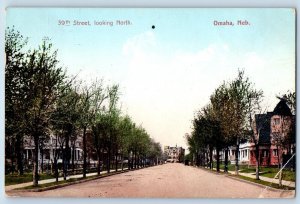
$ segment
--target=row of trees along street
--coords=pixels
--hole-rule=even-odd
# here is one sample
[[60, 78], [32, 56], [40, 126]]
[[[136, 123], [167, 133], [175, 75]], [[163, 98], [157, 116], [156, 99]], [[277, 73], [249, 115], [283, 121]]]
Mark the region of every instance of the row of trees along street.
[[[220, 172], [220, 152], [224, 150], [224, 172], [228, 172], [228, 159], [229, 147], [235, 147], [235, 171], [237, 175], [239, 171], [239, 148], [240, 144], [248, 140], [255, 145], [256, 173], [256, 179], [259, 179], [259, 170], [260, 166], [259, 157], [259, 141], [254, 133], [255, 129], [259, 132], [260, 127], [254, 126], [254, 121], [253, 120], [256, 114], [266, 112], [262, 109], [261, 104], [263, 97], [263, 91], [255, 89], [253, 83], [245, 76], [244, 71], [238, 70], [238, 76], [233, 80], [228, 82], [224, 82], [214, 91], [210, 97], [210, 102], [204, 107], [197, 111], [193, 120], [193, 129], [190, 134], [186, 134], [186, 138], [189, 148], [191, 159], [195, 161], [197, 166], [206, 166], [211, 169], [213, 168], [213, 150], [216, 150], [216, 170]], [[295, 143], [295, 124], [292, 124], [290, 131], [289, 136], [279, 142], [275, 140], [277, 146], [282, 146], [286, 144], [290, 146]], [[295, 92], [290, 94], [290, 92], [284, 95], [284, 98], [290, 106], [294, 113], [295, 109]]]
[[6, 64], [5, 69], [5, 130], [6, 166], [10, 166], [10, 173], [14, 173], [16, 167], [18, 174], [22, 175], [24, 171], [23, 151], [25, 139], [28, 138], [33, 141], [34, 146], [33, 165], [33, 185], [37, 187], [39, 174], [38, 167], [40, 163], [38, 158], [39, 150], [42, 155], [45, 146], [51, 135], [56, 138], [56, 147], [54, 153], [54, 161], [55, 175], [58, 182], [58, 155], [62, 152], [63, 174], [65, 180], [69, 169], [75, 171], [74, 158], [71, 153], [75, 146], [75, 142], [78, 137], [82, 137], [83, 160], [82, 173], [85, 178], [87, 173], [88, 158], [93, 154], [97, 156], [97, 171], [100, 175], [102, 161], [106, 161], [104, 166], [109, 173], [113, 163], [118, 171], [118, 157], [122, 157], [122, 169], [124, 157], [128, 159], [128, 168], [138, 168], [146, 165], [146, 161], [155, 161], [162, 156], [161, 145], [153, 140], [141, 125], [136, 125], [129, 116], [122, 113], [119, 103], [120, 95], [119, 85], [112, 85], [106, 86], [102, 80], [97, 80], [89, 84], [82, 81], [77, 81], [76, 77], [69, 77], [64, 69], [60, 66], [57, 55], [57, 50], [53, 50], [53, 45], [45, 39], [39, 47], [26, 50], [28, 39], [23, 37], [20, 33], [13, 28], [7, 28], [5, 35]]

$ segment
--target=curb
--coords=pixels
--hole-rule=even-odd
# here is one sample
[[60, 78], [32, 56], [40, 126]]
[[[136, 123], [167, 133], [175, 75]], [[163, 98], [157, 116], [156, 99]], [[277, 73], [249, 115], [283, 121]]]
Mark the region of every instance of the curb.
[[137, 168], [138, 169], [123, 170], [116, 172], [112, 172], [108, 174], [102, 175], [100, 173], [100, 175], [93, 178], [88, 178], [76, 181], [75, 181], [68, 183], [59, 184], [47, 187], [45, 187], [34, 189], [13, 189], [9, 191], [26, 192], [41, 192], [49, 190], [52, 190], [68, 186], [76, 184], [78, 184], [82, 183], [99, 179], [104, 178], [111, 176], [128, 172], [133, 171], [139, 170], [152, 167], [156, 167], [154, 166], [147, 166], [149, 167]]
[[275, 192], [291, 192], [296, 190], [291, 190], [279, 189], [272, 187], [257, 183], [250, 181], [240, 178], [234, 177], [235, 176], [229, 173], [220, 172], [212, 171], [212, 170], [200, 167], [196, 167], [194, 168], [198, 168], [217, 175], [223, 175], [228, 178], [229, 178], [243, 182], [258, 186], [263, 188], [267, 188]]
[[272, 191], [275, 192], [291, 192], [296, 190], [291, 190], [279, 189], [269, 186], [268, 186], [261, 184], [246, 180], [242, 179], [243, 178], [238, 178], [233, 176], [227, 175], [225, 175], [226, 177], [236, 180], [247, 183], [255, 185], [263, 188], [267, 188], [267, 189]]

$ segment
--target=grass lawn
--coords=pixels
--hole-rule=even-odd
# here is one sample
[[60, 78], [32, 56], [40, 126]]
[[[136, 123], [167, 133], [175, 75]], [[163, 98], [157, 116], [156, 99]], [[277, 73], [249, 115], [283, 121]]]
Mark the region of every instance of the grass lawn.
[[[228, 170], [231, 171], [235, 171], [235, 164], [229, 164], [228, 166]], [[240, 165], [239, 168], [240, 170], [244, 170], [248, 169], [248, 165]], [[224, 170], [224, 166], [226, 166], [224, 164], [220, 164], [220, 169]], [[216, 164], [214, 164], [214, 167], [216, 167]], [[254, 167], [254, 171], [255, 173], [255, 169]], [[251, 167], [250, 168], [251, 170]]]
[[[260, 170], [260, 175], [266, 177], [270, 178], [274, 178], [279, 170], [277, 167], [261, 167]], [[292, 171], [288, 170], [283, 170], [283, 180], [296, 182], [295, 181], [296, 177], [296, 173]], [[255, 166], [241, 165], [239, 167], [241, 173], [255, 173], [256, 169]], [[235, 164], [229, 164], [228, 166], [228, 170], [231, 171], [235, 171]], [[224, 170], [224, 163], [220, 164], [220, 169], [223, 170]], [[216, 167], [216, 163], [214, 163], [214, 168]]]
[[[33, 180], [32, 173], [24, 173], [24, 175], [20, 176], [17, 174], [11, 174], [5, 175], [5, 186], [17, 184], [29, 182], [32, 182]], [[40, 178], [39, 180], [42, 180], [55, 178], [54, 176], [46, 174], [39, 174]]]
[[76, 178], [72, 178], [70, 179], [61, 181], [49, 183], [43, 184], [39, 184], [38, 186], [34, 186], [32, 185], [21, 188], [16, 189], [18, 190], [22, 189], [25, 190], [36, 189], [48, 187], [57, 185], [69, 183], [74, 182], [80, 180], [84, 179], [83, 178], [79, 178], [75, 179]]
[[[279, 168], [263, 168], [262, 172], [266, 172], [261, 174], [260, 175], [270, 178], [274, 178], [279, 170], [277, 169]], [[291, 181], [295, 182], [296, 176], [296, 172], [294, 172], [287, 170], [283, 170], [282, 177], [283, 175], [282, 179], [287, 181]]]
[[95, 178], [100, 178], [104, 176], [113, 175], [121, 172], [123, 171], [118, 171], [120, 172], [112, 172], [108, 174], [106, 173], [99, 176], [99, 175], [90, 176], [85, 178], [81, 177], [82, 178], [71, 178], [67, 180], [64, 180], [56, 182], [47, 183], [43, 184], [39, 184], [38, 186], [34, 186], [32, 185], [20, 188], [15, 189], [18, 190], [25, 190], [36, 189], [40, 189], [53, 186], [61, 185], [71, 183], [82, 180], [91, 180]]
[[240, 175], [236, 176], [238, 175], [231, 175], [229, 176], [240, 178], [244, 180], [250, 181], [256, 183], [271, 187], [279, 189], [291, 190], [295, 190], [295, 188], [286, 186], [279, 187], [279, 185], [274, 183], [271, 183], [266, 181], [253, 179], [245, 176]]

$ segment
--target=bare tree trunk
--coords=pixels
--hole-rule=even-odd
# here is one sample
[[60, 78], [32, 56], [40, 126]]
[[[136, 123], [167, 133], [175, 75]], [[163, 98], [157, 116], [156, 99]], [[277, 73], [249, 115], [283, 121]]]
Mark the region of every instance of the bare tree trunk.
[[67, 174], [67, 167], [65, 166], [67, 166], [66, 162], [67, 164], [66, 153], [66, 147], [64, 150], [62, 147], [63, 155], [63, 159], [62, 157], [63, 164], [62, 162], [63, 166], [63, 176], [64, 180], [66, 180]]
[[207, 160], [206, 163], [208, 169], [210, 167], [209, 156], [209, 149], [206, 153], [206, 158]]
[[238, 175], [239, 173], [239, 139], [237, 138], [236, 148], [235, 155], [235, 174]]
[[74, 175], [75, 173], [75, 141], [74, 144], [71, 146], [73, 146], [72, 149], [72, 171]]
[[83, 178], [86, 178], [87, 166], [87, 149], [86, 144], [87, 146], [86, 141], [86, 126], [84, 126], [83, 131]]
[[69, 163], [70, 159], [70, 154], [69, 139], [69, 135], [66, 135], [65, 138], [66, 138], [65, 145], [65, 149], [63, 149], [63, 172], [64, 180], [68, 179], [67, 178], [68, 172]]
[[[282, 171], [280, 171], [279, 176], [279, 187], [282, 187]], [[282, 168], [282, 163], [281, 166]]]
[[23, 148], [21, 147], [22, 145], [22, 139], [20, 135], [17, 135], [16, 138], [16, 145], [17, 159], [18, 173], [19, 175], [23, 175], [24, 171], [23, 170]]
[[58, 167], [57, 158], [54, 158], [55, 174], [56, 182], [58, 182], [58, 175], [59, 177], [58, 172]]
[[[122, 159], [121, 168], [122, 168], [122, 172], [124, 170], [124, 156], [123, 156], [123, 153], [121, 154], [121, 159]], [[123, 151], [122, 151], [123, 152]]]
[[111, 157], [111, 145], [109, 142], [108, 151], [107, 157], [108, 155], [107, 160], [107, 173], [110, 173]]
[[54, 156], [54, 160], [55, 174], [56, 182], [58, 182], [58, 175], [59, 177], [58, 172], [58, 165], [57, 161], [58, 157], [58, 153], [57, 148], [58, 148], [57, 141], [58, 143], [58, 138], [56, 135], [55, 153]]
[[43, 145], [40, 149], [41, 157], [41, 170], [42, 174], [44, 169], [43, 168], [44, 164], [43, 155], [44, 157]]
[[98, 158], [97, 167], [97, 174], [100, 175], [101, 166], [100, 157], [100, 149], [101, 148], [97, 147], [97, 160]]
[[228, 173], [228, 154], [229, 150], [228, 146], [226, 146], [225, 151], [225, 159], [224, 172], [227, 173]]
[[280, 163], [280, 157], [279, 148], [280, 147], [276, 146], [278, 157], [278, 169], [280, 169], [280, 165], [281, 161]]
[[128, 151], [128, 169], [132, 169], [132, 154], [131, 156], [130, 151]]
[[34, 135], [35, 150], [34, 155], [34, 159], [33, 174], [33, 186], [38, 186], [38, 182], [39, 178], [37, 177], [39, 177], [38, 172], [38, 167], [39, 163], [38, 161], [39, 141], [39, 137], [36, 135]]
[[[282, 164], [280, 155], [279, 151], [279, 147], [277, 145], [278, 159], [278, 164], [279, 170], [281, 170]], [[279, 176], [278, 180], [279, 178], [279, 186], [282, 187], [282, 171], [280, 171]]]
[[136, 156], [137, 156], [135, 151], [134, 156], [134, 168], [136, 169], [137, 165], [136, 158], [137, 160]]
[[15, 144], [14, 146], [14, 141], [12, 138], [10, 149], [10, 154], [11, 158], [10, 156], [11, 162], [11, 174], [15, 173], [14, 172], [14, 151], [15, 153], [14, 148]]
[[118, 150], [116, 147], [115, 158], [115, 170], [117, 173], [118, 169]]
[[260, 159], [259, 151], [260, 153], [259, 149], [259, 145], [257, 143], [255, 151], [256, 165], [256, 180], [260, 180], [259, 176], [260, 166], [260, 162], [259, 157]]
[[235, 175], [239, 175], [239, 158], [240, 146], [240, 142], [238, 137], [236, 140], [235, 156]]
[[217, 166], [216, 169], [218, 173], [220, 170], [220, 150], [217, 146], [216, 150], [217, 156], [216, 154], [217, 158]]
[[209, 151], [210, 156], [209, 154], [210, 160], [210, 169], [213, 169], [213, 149], [211, 146], [209, 149], [210, 153]]

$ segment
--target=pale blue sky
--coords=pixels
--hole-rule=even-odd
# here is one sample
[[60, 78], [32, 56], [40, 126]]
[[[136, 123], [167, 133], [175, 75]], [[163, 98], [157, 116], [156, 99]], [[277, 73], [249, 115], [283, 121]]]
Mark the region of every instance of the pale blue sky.
[[[271, 111], [277, 103], [275, 95], [290, 90], [295, 90], [295, 14], [293, 9], [81, 9], [15, 9], [7, 9], [7, 26], [13, 26], [25, 36], [29, 37], [29, 47], [37, 47], [45, 36], [49, 37], [58, 51], [59, 58], [70, 74], [80, 73], [79, 77], [89, 80], [96, 77], [103, 78], [108, 83], [120, 83], [122, 95], [121, 100], [123, 109], [138, 123], [142, 123], [153, 138], [165, 145], [179, 145], [186, 146], [183, 136], [186, 132], [190, 132], [191, 122], [194, 112], [208, 103], [210, 94], [225, 80], [233, 79], [236, 75], [238, 68], [244, 68], [247, 75], [257, 88], [262, 89], [265, 95], [264, 104]], [[84, 21], [105, 20], [109, 21], [122, 20], [130, 20], [133, 24], [129, 26], [115, 26], [65, 27], [57, 25], [59, 20], [80, 20]], [[247, 20], [252, 25], [248, 26], [213, 26], [213, 20], [228, 21]], [[151, 25], [155, 25], [156, 29], [151, 29]]]

